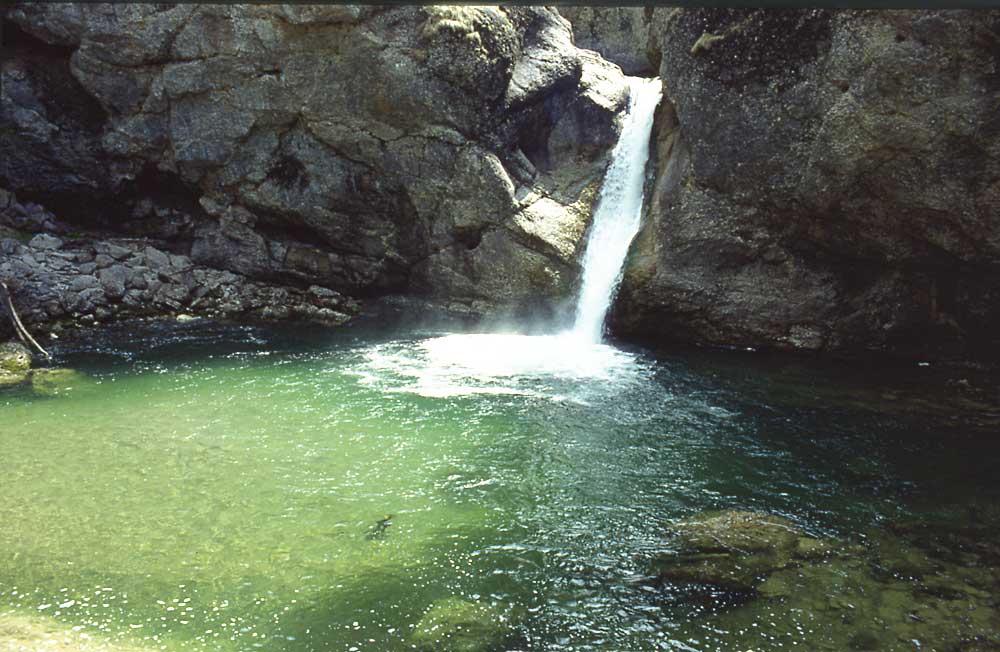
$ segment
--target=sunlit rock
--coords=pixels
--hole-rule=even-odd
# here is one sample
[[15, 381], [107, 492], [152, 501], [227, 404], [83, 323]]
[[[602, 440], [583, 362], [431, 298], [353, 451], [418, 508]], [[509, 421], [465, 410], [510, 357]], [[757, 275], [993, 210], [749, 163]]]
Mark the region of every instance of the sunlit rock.
[[0, 388], [18, 384], [26, 380], [29, 372], [32, 358], [30, 351], [19, 343], [13, 341], [0, 344]]
[[660, 554], [653, 563], [654, 569], [662, 578], [673, 581], [709, 584], [739, 591], [753, 590], [764, 577], [775, 571], [796, 564], [799, 560], [820, 558], [833, 550], [830, 544], [806, 536], [803, 530], [787, 519], [761, 513], [738, 511], [706, 512], [673, 525], [670, 530], [678, 548], [676, 552]]
[[413, 647], [422, 652], [490, 652], [502, 649], [503, 643], [512, 637], [516, 623], [514, 615], [497, 607], [477, 602], [470, 602], [457, 598], [449, 598], [435, 603], [419, 622], [410, 640]]

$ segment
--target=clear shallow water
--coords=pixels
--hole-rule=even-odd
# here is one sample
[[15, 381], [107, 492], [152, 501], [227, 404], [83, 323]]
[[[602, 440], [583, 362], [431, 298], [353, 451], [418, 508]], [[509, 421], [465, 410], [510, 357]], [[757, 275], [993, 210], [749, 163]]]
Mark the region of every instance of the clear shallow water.
[[[649, 581], [649, 560], [665, 547], [663, 532], [671, 521], [708, 509], [750, 509], [786, 516], [813, 534], [863, 542], [871, 530], [905, 519], [963, 518], [969, 504], [996, 505], [997, 442], [948, 419], [886, 412], [886, 392], [800, 362], [770, 368], [747, 356], [690, 354], [663, 356], [560, 338], [343, 330], [334, 334], [285, 333], [195, 325], [64, 354], [61, 361], [89, 376], [52, 398], [14, 391], [0, 395], [0, 618], [27, 617], [74, 626], [111, 642], [165, 650], [403, 650], [415, 624], [434, 601], [452, 596], [524, 608], [518, 650], [735, 650], [822, 649], [835, 626], [785, 607], [777, 619], [760, 600], [741, 606], [728, 595], [695, 593]], [[381, 537], [375, 523], [392, 516]]]

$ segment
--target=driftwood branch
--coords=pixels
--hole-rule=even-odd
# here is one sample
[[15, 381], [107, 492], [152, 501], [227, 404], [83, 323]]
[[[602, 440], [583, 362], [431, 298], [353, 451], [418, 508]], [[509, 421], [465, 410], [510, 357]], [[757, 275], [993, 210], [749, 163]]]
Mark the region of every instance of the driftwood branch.
[[24, 326], [19, 317], [13, 304], [11, 292], [5, 282], [0, 281], [0, 286], [3, 289], [6, 301], [6, 305], [14, 326], [15, 332], [20, 340], [26, 343], [30, 342], [34, 347], [48, 359], [51, 359], [51, 355], [34, 339]]

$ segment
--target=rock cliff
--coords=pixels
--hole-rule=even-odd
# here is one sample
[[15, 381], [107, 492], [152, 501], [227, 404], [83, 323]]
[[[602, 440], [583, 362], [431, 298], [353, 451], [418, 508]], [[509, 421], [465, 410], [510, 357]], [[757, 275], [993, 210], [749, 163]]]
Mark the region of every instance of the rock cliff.
[[[646, 224], [632, 248], [612, 323], [624, 337], [728, 346], [856, 353], [877, 352], [931, 358], [997, 356], [1000, 348], [1000, 15], [997, 11], [878, 11], [562, 8], [572, 26], [554, 10], [530, 7], [70, 4], [15, 3], [4, 7], [0, 186], [17, 194], [0, 195], [0, 230], [6, 271], [30, 324], [88, 316], [68, 276], [109, 247], [129, 247], [136, 280], [147, 273], [146, 246], [188, 261], [245, 299], [233, 304], [201, 304], [207, 312], [260, 314], [276, 287], [295, 291], [295, 315], [325, 310], [348, 315], [357, 300], [400, 293], [468, 314], [555, 314], [574, 296], [581, 245], [626, 98], [622, 72], [588, 47], [637, 74], [659, 74], [664, 82]], [[171, 306], [147, 289], [125, 287], [145, 307]], [[43, 230], [60, 238], [60, 248], [40, 249], [28, 241]], [[92, 305], [118, 315], [119, 299], [106, 294]]]
[[[42, 204], [74, 228], [107, 237], [142, 237], [173, 254], [262, 283], [322, 287], [359, 298], [406, 292], [475, 312], [554, 310], [576, 282], [578, 249], [617, 129], [626, 91], [620, 71], [593, 54], [575, 49], [569, 24], [555, 12], [541, 8], [255, 5], [54, 4], [20, 3], [5, 8], [1, 141], [6, 160], [0, 183], [25, 202]], [[43, 289], [22, 282], [18, 298], [33, 306]], [[42, 311], [28, 309], [29, 319], [44, 320]]]
[[576, 46], [597, 51], [604, 58], [621, 67], [626, 74], [641, 76], [656, 76], [658, 64], [652, 60], [659, 56], [659, 47], [652, 35], [650, 20], [654, 13], [654, 7], [576, 6], [558, 6], [558, 12], [572, 23]]
[[1000, 350], [1000, 12], [953, 11], [681, 10], [658, 8], [650, 26], [658, 43], [665, 94], [657, 124], [658, 172], [646, 226], [633, 247], [615, 316], [615, 329], [622, 335], [733, 346], [854, 352], [876, 351], [909, 356], [975, 356]]

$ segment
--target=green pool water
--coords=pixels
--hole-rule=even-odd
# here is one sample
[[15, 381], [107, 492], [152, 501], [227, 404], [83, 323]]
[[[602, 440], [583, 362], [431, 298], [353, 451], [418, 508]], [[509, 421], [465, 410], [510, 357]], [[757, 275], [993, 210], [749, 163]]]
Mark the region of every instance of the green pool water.
[[[741, 353], [657, 353], [609, 346], [564, 349], [556, 340], [459, 337], [431, 331], [346, 328], [331, 333], [194, 324], [111, 333], [86, 344], [62, 345], [57, 362], [84, 375], [44, 395], [26, 388], [0, 393], [0, 650], [4, 649], [3, 618], [30, 619], [87, 633], [102, 644], [174, 651], [406, 650], [419, 618], [437, 601], [451, 597], [515, 608], [522, 616], [506, 649], [567, 651], [986, 650], [1000, 649], [996, 588], [1000, 575], [1000, 554], [989, 537], [996, 533], [999, 447], [988, 427], [990, 410], [940, 408], [907, 390], [917, 367], [878, 378], [800, 359], [777, 360]], [[776, 595], [744, 595], [655, 581], [649, 569], [672, 522], [714, 508], [781, 514], [810, 534], [856, 546], [856, 555], [798, 570], [801, 588]], [[919, 534], [892, 539], [898, 554], [929, 555], [932, 570], [915, 579], [880, 567], [888, 544], [877, 536], [899, 522]]]

